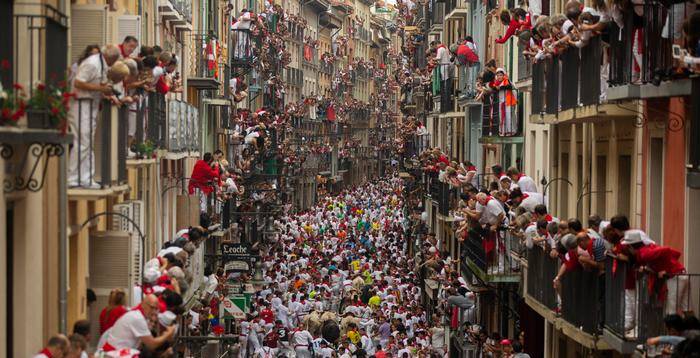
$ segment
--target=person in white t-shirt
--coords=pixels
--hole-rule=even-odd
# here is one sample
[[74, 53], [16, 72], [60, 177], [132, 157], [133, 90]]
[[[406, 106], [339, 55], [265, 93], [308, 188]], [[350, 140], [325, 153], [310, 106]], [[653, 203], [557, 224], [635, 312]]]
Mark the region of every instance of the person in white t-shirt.
[[105, 342], [101, 349], [105, 351], [110, 351], [124, 349], [137, 349], [141, 343], [147, 348], [151, 350], [155, 350], [166, 342], [172, 340], [176, 329], [175, 325], [164, 328], [163, 334], [157, 337], [153, 337], [149, 328], [149, 321], [154, 321], [159, 310], [157, 297], [154, 295], [147, 295], [139, 307], [128, 312], [118, 319], [112, 328], [106, 333]]
[[301, 330], [297, 330], [293, 332], [292, 341], [297, 358], [311, 358], [311, 353], [309, 343], [313, 343], [313, 337], [309, 331], [305, 329]]
[[519, 187], [521, 191], [526, 192], [531, 192], [535, 193], [538, 191], [536, 182], [530, 177], [522, 173], [515, 167], [508, 168], [507, 174], [515, 184]]
[[542, 195], [536, 192], [527, 192], [519, 188], [512, 191], [510, 195], [510, 198], [514, 206], [519, 206], [524, 208], [527, 212], [532, 213], [534, 212], [536, 206], [542, 204], [544, 199]]

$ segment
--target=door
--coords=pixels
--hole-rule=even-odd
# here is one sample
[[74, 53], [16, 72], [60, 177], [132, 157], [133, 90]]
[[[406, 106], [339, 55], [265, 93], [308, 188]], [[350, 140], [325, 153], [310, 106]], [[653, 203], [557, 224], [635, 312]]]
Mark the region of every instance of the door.
[[469, 127], [468, 158], [476, 167], [482, 169], [485, 173], [485, 168], [482, 168], [482, 157], [478, 140], [481, 136], [482, 127], [481, 116], [481, 106], [475, 106], [470, 108], [469, 113], [470, 122], [469, 120]]

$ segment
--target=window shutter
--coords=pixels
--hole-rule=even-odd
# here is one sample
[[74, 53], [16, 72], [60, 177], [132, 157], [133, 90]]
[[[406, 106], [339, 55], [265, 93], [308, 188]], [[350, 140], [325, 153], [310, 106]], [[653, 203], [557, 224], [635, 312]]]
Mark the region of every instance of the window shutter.
[[71, 10], [71, 63], [75, 62], [80, 56], [85, 48], [89, 45], [96, 44], [102, 46], [107, 43], [107, 9], [106, 5], [97, 5], [92, 4], [88, 5], [72, 5]]
[[114, 39], [114, 43], [121, 43], [126, 36], [134, 36], [141, 44], [141, 17], [137, 15], [122, 15], [118, 17], [118, 31], [117, 35], [118, 37]]

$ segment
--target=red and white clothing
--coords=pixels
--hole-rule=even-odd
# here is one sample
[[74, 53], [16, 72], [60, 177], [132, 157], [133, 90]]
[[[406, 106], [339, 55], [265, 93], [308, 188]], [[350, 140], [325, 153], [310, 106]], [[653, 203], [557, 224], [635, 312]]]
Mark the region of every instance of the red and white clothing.
[[481, 203], [476, 203], [476, 210], [481, 213], [479, 221], [482, 224], [494, 225], [498, 223], [498, 219], [501, 214], [505, 215], [503, 207], [496, 199], [489, 197], [485, 205], [479, 204]]
[[105, 343], [101, 348], [106, 351], [123, 349], [128, 348], [138, 348], [141, 337], [151, 336], [147, 320], [143, 313], [140, 309], [135, 309], [128, 312], [118, 319], [114, 326], [106, 332]]
[[54, 357], [51, 353], [47, 348], [45, 348], [32, 358], [52, 358]]
[[522, 174], [520, 174], [518, 178], [516, 183], [523, 193], [524, 192], [530, 192], [534, 193], [538, 192], [536, 182], [530, 177], [526, 175]]
[[523, 192], [523, 196], [519, 205], [520, 206], [527, 210], [527, 212], [533, 213], [536, 206], [544, 203], [544, 199], [542, 194], [535, 192], [527, 192], [521, 188]]

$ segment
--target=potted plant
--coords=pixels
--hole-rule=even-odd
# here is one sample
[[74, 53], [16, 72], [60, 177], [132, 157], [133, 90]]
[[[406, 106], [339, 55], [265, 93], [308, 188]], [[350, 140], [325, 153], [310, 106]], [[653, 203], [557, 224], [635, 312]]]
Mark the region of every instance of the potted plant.
[[14, 84], [12, 89], [5, 90], [0, 83], [0, 126], [16, 126], [18, 121], [26, 112], [27, 102], [26, 104], [27, 97], [24, 88], [18, 84]]
[[74, 95], [68, 91], [66, 83], [62, 81], [56, 86], [50, 85], [48, 86], [42, 83], [38, 83], [32, 92], [27, 105], [27, 124], [29, 128], [42, 129], [58, 129], [65, 133], [67, 129], [70, 98]]

